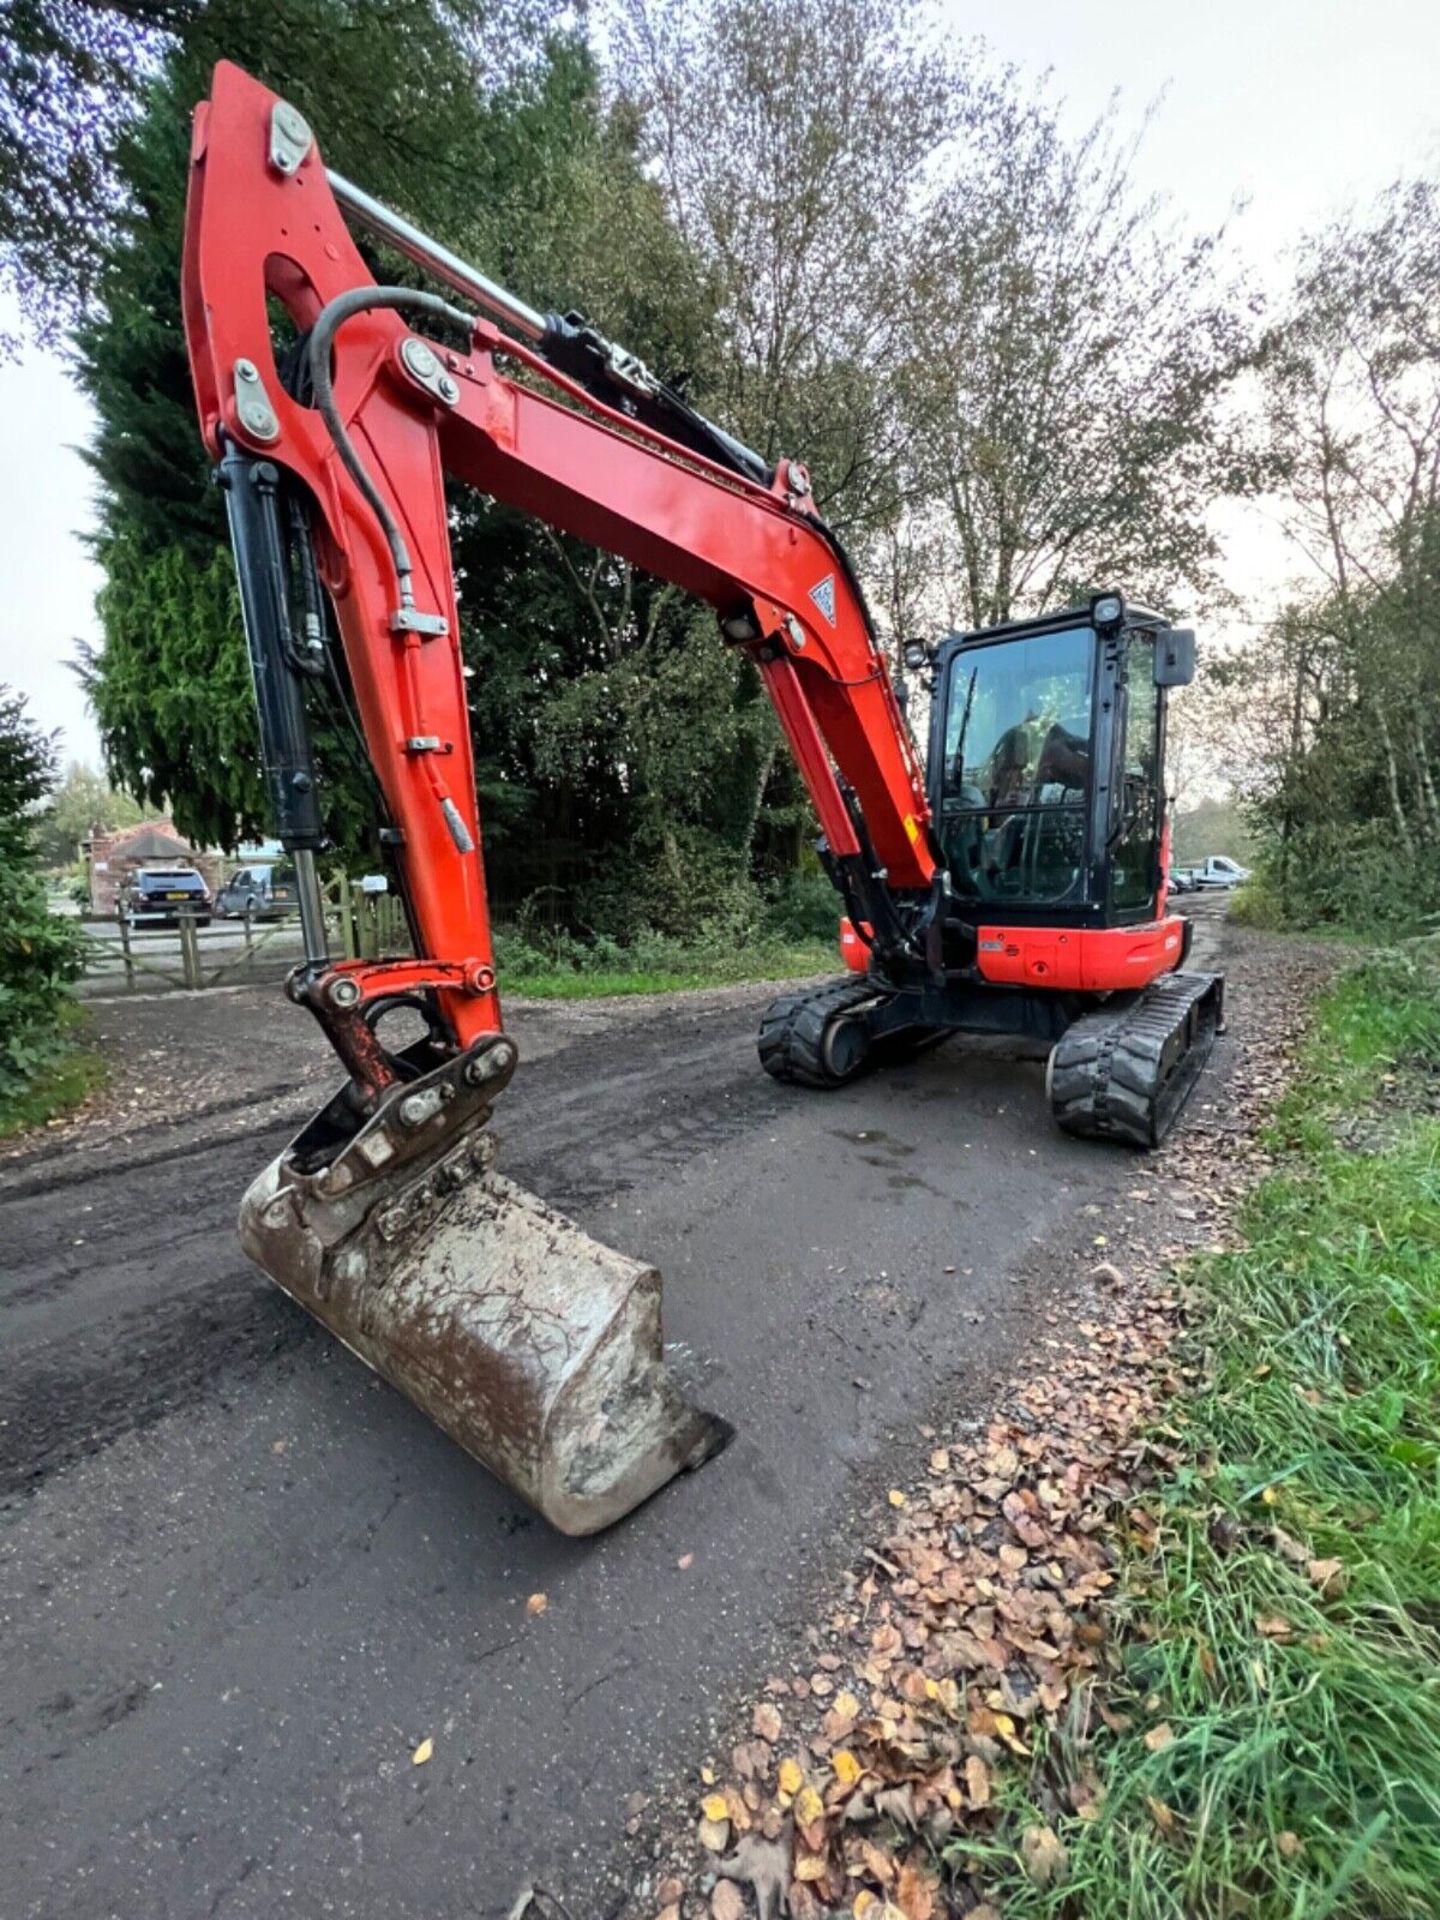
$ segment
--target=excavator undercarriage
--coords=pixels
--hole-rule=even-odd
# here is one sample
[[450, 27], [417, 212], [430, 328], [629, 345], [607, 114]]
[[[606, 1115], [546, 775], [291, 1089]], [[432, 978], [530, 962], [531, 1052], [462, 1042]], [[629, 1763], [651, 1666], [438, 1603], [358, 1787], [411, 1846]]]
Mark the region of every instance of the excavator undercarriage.
[[1077, 997], [883, 991], [867, 980], [844, 979], [779, 997], [766, 1012], [758, 1036], [761, 1065], [778, 1081], [825, 1091], [842, 1086], [869, 1069], [895, 1063], [954, 1035], [1007, 1036], [1044, 1055], [1046, 1091], [1056, 1123], [1067, 1133], [1152, 1148], [1160, 1144], [1179, 1114], [1223, 1027], [1224, 978], [1218, 974], [1171, 973], [1136, 992], [1116, 992], [1087, 1010]]
[[[714, 607], [722, 640], [753, 664], [804, 779], [821, 833], [818, 855], [841, 897], [844, 978], [777, 999], [759, 1034], [762, 1065], [780, 1081], [824, 1090], [959, 1033], [1011, 1034], [1046, 1053], [1054, 1115], [1067, 1131], [1153, 1146], [1173, 1121], [1220, 1030], [1223, 982], [1184, 971], [1186, 923], [1165, 911], [1165, 694], [1193, 674], [1193, 637], [1110, 593], [1046, 618], [918, 647], [932, 712], [928, 756], [918, 753], [854, 569], [797, 460], [768, 464], [576, 315], [539, 314], [323, 164], [302, 115], [224, 62], [195, 117], [182, 284], [186, 333], [203, 437], [216, 461], [234, 547], [272, 823], [295, 866], [306, 954], [287, 991], [321, 1023], [346, 1077], [243, 1200], [244, 1247], [285, 1290], [564, 1532], [594, 1532], [726, 1443], [728, 1424], [691, 1406], [663, 1362], [659, 1276], [496, 1174], [489, 1120], [519, 1057], [502, 1021], [488, 910], [446, 486], [456, 479], [674, 584]], [[412, 953], [341, 963], [328, 952], [317, 863], [329, 846], [307, 722], [307, 691], [322, 682], [353, 724], [375, 786], [376, 836], [407, 914]], [[441, 286], [378, 284], [349, 224]]]

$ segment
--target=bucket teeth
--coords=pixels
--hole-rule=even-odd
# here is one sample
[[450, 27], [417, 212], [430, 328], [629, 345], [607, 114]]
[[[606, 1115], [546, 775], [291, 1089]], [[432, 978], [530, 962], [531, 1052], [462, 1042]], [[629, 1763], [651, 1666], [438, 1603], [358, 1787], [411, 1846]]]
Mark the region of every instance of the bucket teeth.
[[604, 1246], [540, 1199], [490, 1171], [494, 1137], [476, 1132], [419, 1168], [412, 1160], [399, 1175], [336, 1180], [334, 1166], [313, 1176], [298, 1171], [293, 1151], [282, 1155], [255, 1181], [241, 1206], [240, 1232], [247, 1253], [290, 1295], [564, 1534], [591, 1534], [620, 1519], [679, 1472], [699, 1466], [730, 1439], [729, 1424], [689, 1403], [663, 1360], [660, 1278], [656, 1269]]

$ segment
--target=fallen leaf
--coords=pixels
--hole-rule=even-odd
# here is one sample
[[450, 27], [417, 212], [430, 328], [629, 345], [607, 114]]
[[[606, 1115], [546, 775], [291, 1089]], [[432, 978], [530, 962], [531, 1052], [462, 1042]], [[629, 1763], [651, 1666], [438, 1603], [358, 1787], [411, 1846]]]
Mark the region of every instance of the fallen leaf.
[[543, 1614], [548, 1609], [548, 1596], [542, 1592], [530, 1594], [526, 1604], [526, 1614], [533, 1617]]
[[912, 1827], [917, 1824], [911, 1783], [907, 1781], [903, 1785], [888, 1790], [877, 1795], [875, 1801], [876, 1810], [882, 1817], [894, 1820], [897, 1824]]
[[412, 1753], [412, 1765], [419, 1766], [428, 1763], [432, 1757], [434, 1748], [433, 1738], [427, 1737], [415, 1747]]
[[935, 1907], [935, 1881], [913, 1863], [906, 1863], [901, 1870], [896, 1896], [896, 1903], [907, 1920], [932, 1920]]
[[1008, 1713], [995, 1713], [994, 1718], [995, 1730], [1003, 1742], [1014, 1752], [1023, 1756], [1028, 1755], [1028, 1750], [1017, 1734], [1014, 1719]]
[[724, 1794], [717, 1792], [705, 1796], [700, 1803], [701, 1813], [704, 1819], [718, 1824], [729, 1819], [728, 1803]]
[[793, 1797], [799, 1793], [803, 1784], [803, 1774], [799, 1763], [793, 1758], [787, 1758], [781, 1762], [778, 1773], [778, 1785], [781, 1793]]
[[965, 1766], [966, 1791], [972, 1806], [978, 1809], [989, 1805], [991, 1796], [991, 1780], [989, 1768], [979, 1755], [973, 1754], [966, 1757]]
[[824, 1822], [824, 1807], [819, 1794], [812, 1786], [806, 1785], [797, 1794], [795, 1800], [795, 1814], [798, 1824], [803, 1827], [813, 1827]]
[[748, 1831], [752, 1824], [749, 1808], [742, 1793], [736, 1787], [726, 1787], [724, 1795], [728, 1816], [738, 1836]]
[[1156, 1824], [1164, 1834], [1171, 1835], [1176, 1831], [1178, 1824], [1177, 1817], [1173, 1809], [1162, 1800], [1154, 1796], [1146, 1795], [1146, 1803]]
[[1026, 1873], [1036, 1886], [1044, 1887], [1050, 1886], [1063, 1878], [1068, 1867], [1068, 1857], [1064, 1846], [1052, 1829], [1045, 1825], [1036, 1825], [1025, 1828], [1021, 1835], [1020, 1850]]
[[743, 1896], [735, 1882], [729, 1879], [721, 1879], [716, 1882], [711, 1901], [711, 1912], [714, 1920], [743, 1920], [746, 1910], [746, 1904]]
[[841, 1749], [835, 1753], [832, 1759], [832, 1766], [838, 1780], [846, 1787], [852, 1787], [859, 1779], [863, 1770], [855, 1754], [847, 1749]]
[[1144, 1745], [1153, 1755], [1162, 1752], [1175, 1742], [1175, 1735], [1168, 1723], [1161, 1723], [1148, 1730], [1144, 1736]]
[[882, 1903], [877, 1895], [871, 1889], [861, 1889], [855, 1898], [852, 1909], [853, 1920], [878, 1920], [881, 1913]]
[[1290, 1636], [1293, 1630], [1291, 1622], [1282, 1616], [1275, 1615], [1258, 1617], [1255, 1622], [1256, 1632], [1264, 1637], [1276, 1639], [1284, 1639]]
[[903, 1508], [907, 1503], [907, 1495], [899, 1489], [891, 1489], [888, 1495], [889, 1504], [896, 1509]]
[[793, 1870], [794, 1878], [802, 1882], [814, 1882], [824, 1878], [827, 1870], [827, 1862], [824, 1854], [814, 1853], [801, 1853], [796, 1859]]
[[1276, 1844], [1282, 1855], [1288, 1859], [1296, 1857], [1303, 1849], [1304, 1843], [1300, 1836], [1291, 1830], [1285, 1830], [1278, 1835]]
[[1345, 1588], [1345, 1570], [1343, 1562], [1337, 1558], [1310, 1560], [1307, 1565], [1307, 1577], [1321, 1592], [1323, 1597], [1336, 1598]]
[[832, 1712], [841, 1719], [852, 1720], [857, 1719], [862, 1708], [859, 1699], [850, 1691], [842, 1691], [837, 1694], [833, 1704]]
[[950, 1473], [951, 1457], [947, 1449], [940, 1448], [933, 1451], [929, 1458], [929, 1470], [936, 1475], [944, 1475]]
[[778, 1708], [772, 1702], [762, 1702], [756, 1705], [752, 1717], [752, 1729], [755, 1734], [773, 1744], [780, 1739], [782, 1728], [782, 1717]]
[[716, 1775], [714, 1769], [708, 1765], [702, 1765], [700, 1769], [700, 1776], [702, 1783], [708, 1786], [713, 1786], [716, 1781]]
[[718, 1853], [723, 1852], [729, 1841], [729, 1827], [728, 1818], [717, 1821], [702, 1817], [697, 1826], [697, 1836], [702, 1847], [711, 1852]]

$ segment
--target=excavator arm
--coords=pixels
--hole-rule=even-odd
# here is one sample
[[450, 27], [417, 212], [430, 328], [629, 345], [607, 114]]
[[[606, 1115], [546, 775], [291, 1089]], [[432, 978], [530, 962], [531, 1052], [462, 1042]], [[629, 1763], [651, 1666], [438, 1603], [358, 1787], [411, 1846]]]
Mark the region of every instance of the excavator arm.
[[[725, 1442], [726, 1423], [691, 1406], [663, 1361], [658, 1273], [597, 1241], [492, 1170], [491, 1110], [518, 1058], [502, 1026], [486, 893], [446, 496], [447, 474], [704, 598], [760, 673], [814, 802], [826, 860], [856, 925], [896, 965], [922, 961], [944, 891], [921, 771], [852, 569], [815, 509], [805, 469], [785, 460], [773, 471], [581, 321], [537, 314], [324, 166], [304, 118], [236, 67], [222, 62], [195, 119], [182, 282], [185, 327], [204, 440], [216, 458], [234, 546], [272, 822], [296, 863], [306, 953], [287, 989], [321, 1021], [347, 1071], [343, 1086], [244, 1196], [239, 1227], [246, 1250], [281, 1286], [565, 1532], [602, 1528]], [[326, 845], [303, 699], [310, 678], [330, 677], [354, 704], [413, 938], [413, 956], [339, 962], [329, 956], [315, 858]], [[447, 287], [448, 295], [374, 282], [341, 208]], [[383, 1039], [398, 1009], [421, 1015], [424, 1034], [399, 1046]], [[330, 650], [327, 599], [339, 625], [344, 674]]]
[[[813, 801], [831, 869], [855, 920], [895, 950], [913, 939], [938, 873], [923, 776], [860, 591], [842, 549], [818, 517], [804, 468], [786, 459], [775, 470], [694, 413], [635, 362], [576, 321], [537, 315], [326, 169], [300, 116], [236, 67], [222, 63], [195, 120], [183, 284], [186, 330], [204, 437], [219, 459], [233, 525], [256, 518], [252, 495], [279, 487], [307, 504], [321, 578], [336, 611], [368, 753], [383, 792], [421, 960], [408, 981], [391, 967], [349, 969], [341, 1009], [316, 971], [305, 989], [353, 1071], [378, 1086], [384, 1062], [364, 1051], [363, 1016], [372, 1001], [406, 986], [433, 989], [461, 1045], [500, 1027], [444, 488], [447, 474], [709, 601], [728, 640], [755, 661]], [[375, 285], [341, 212], [341, 203], [452, 286], [453, 299]], [[272, 795], [283, 833], [297, 800], [271, 769]], [[301, 335], [301, 350], [276, 353], [276, 307]], [[310, 800], [299, 837], [316, 844], [319, 812]], [[297, 769], [304, 797], [312, 795], [310, 770]]]

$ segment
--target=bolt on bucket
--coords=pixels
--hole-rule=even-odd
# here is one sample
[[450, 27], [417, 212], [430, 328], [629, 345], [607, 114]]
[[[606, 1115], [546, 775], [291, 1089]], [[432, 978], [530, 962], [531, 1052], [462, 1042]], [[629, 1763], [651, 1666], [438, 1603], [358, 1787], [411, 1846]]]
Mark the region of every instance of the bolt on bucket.
[[679, 1472], [701, 1465], [730, 1439], [728, 1423], [689, 1404], [662, 1358], [661, 1278], [654, 1268], [604, 1246], [545, 1203], [492, 1171], [494, 1141], [462, 1098], [439, 1103], [428, 1120], [406, 1134], [396, 1100], [387, 1104], [326, 1167], [305, 1173], [304, 1135], [258, 1177], [241, 1203], [240, 1234], [246, 1251], [282, 1288], [563, 1533], [588, 1535], [620, 1519]]

